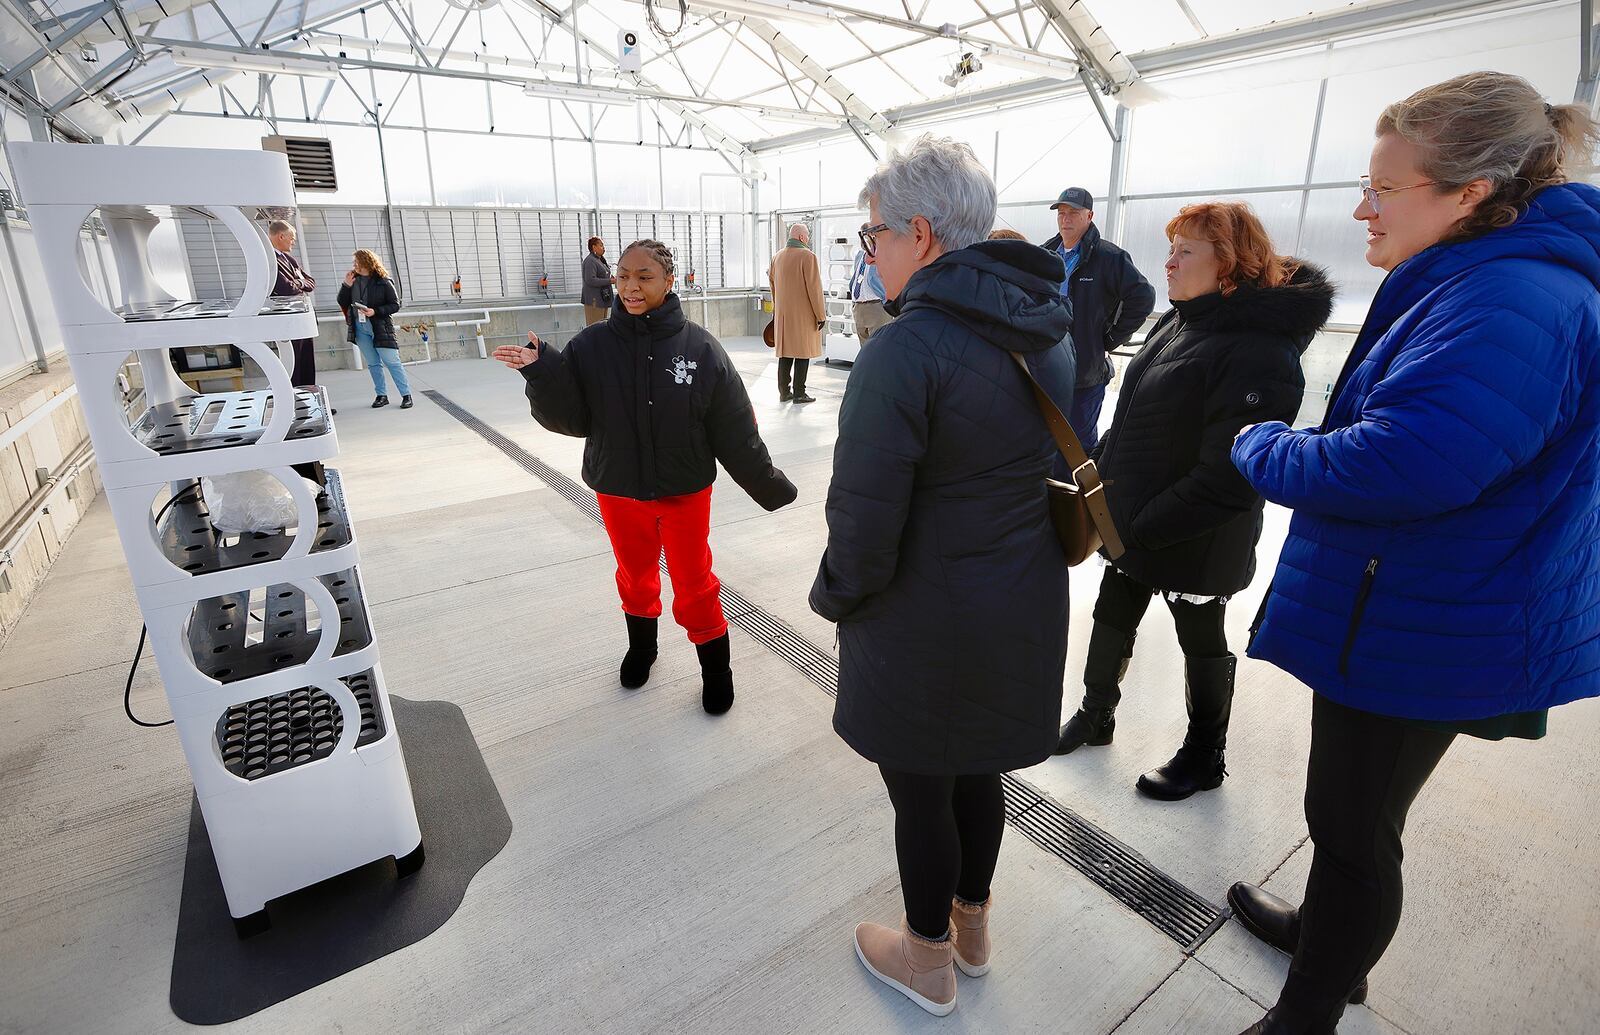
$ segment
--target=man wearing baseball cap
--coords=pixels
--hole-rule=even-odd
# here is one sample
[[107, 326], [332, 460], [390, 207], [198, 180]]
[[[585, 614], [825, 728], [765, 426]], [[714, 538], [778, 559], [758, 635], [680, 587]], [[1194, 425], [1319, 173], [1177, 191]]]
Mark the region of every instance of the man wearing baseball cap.
[[1043, 246], [1061, 256], [1067, 273], [1059, 291], [1072, 311], [1072, 335], [1077, 357], [1077, 382], [1069, 420], [1086, 451], [1092, 451], [1098, 443], [1098, 423], [1106, 386], [1113, 372], [1107, 353], [1127, 342], [1154, 308], [1155, 292], [1124, 250], [1101, 237], [1093, 222], [1093, 196], [1084, 188], [1074, 186], [1063, 191], [1051, 207], [1055, 211], [1059, 233]]

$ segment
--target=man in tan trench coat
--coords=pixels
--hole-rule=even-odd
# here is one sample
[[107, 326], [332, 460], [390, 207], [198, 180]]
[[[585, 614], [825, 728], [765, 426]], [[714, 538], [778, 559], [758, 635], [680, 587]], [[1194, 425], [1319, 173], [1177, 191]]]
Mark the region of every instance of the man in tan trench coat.
[[818, 260], [809, 247], [809, 231], [802, 223], [790, 226], [787, 246], [774, 256], [769, 271], [769, 281], [773, 290], [775, 351], [778, 358], [779, 401], [793, 400], [797, 404], [815, 401], [805, 391], [809, 360], [822, 356], [822, 329], [827, 318]]

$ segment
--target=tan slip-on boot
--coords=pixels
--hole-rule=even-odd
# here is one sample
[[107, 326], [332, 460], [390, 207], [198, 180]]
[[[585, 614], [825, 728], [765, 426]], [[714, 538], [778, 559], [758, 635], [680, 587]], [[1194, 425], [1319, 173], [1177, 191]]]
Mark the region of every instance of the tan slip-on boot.
[[955, 1009], [957, 988], [954, 961], [954, 931], [945, 940], [934, 942], [916, 935], [904, 922], [898, 930], [872, 923], [861, 923], [856, 927], [854, 940], [857, 954], [864, 966], [877, 978], [905, 995], [923, 1009], [937, 1016], [946, 1016]]
[[981, 977], [990, 971], [990, 943], [988, 926], [993, 894], [982, 905], [971, 905], [957, 898], [952, 900], [951, 921], [954, 932], [954, 961], [963, 973], [970, 977]]

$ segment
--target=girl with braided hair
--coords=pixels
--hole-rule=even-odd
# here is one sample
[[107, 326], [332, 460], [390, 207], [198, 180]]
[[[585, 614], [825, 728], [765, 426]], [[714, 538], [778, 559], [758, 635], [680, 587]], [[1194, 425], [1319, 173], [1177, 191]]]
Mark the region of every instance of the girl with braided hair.
[[616, 299], [608, 318], [579, 332], [562, 351], [529, 334], [529, 345], [497, 347], [493, 357], [523, 374], [533, 417], [548, 430], [585, 439], [582, 479], [594, 490], [618, 565], [616, 579], [630, 643], [619, 670], [623, 688], [643, 687], [657, 654], [657, 620], [661, 613], [659, 560], [664, 550], [673, 588], [673, 616], [696, 647], [702, 668], [704, 711], [716, 715], [730, 710], [734, 698], [729, 639], [708, 542], [711, 492], [718, 462], [763, 509], [774, 511], [796, 499], [797, 489], [773, 463], [760, 436], [746, 389], [727, 353], [709, 332], [687, 320], [675, 292], [673, 251], [657, 240], [640, 240], [625, 248], [617, 265]]

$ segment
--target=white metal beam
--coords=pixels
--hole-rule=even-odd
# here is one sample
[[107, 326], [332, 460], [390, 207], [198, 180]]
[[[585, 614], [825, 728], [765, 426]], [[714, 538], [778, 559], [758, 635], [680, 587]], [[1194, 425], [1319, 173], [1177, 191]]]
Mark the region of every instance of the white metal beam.
[[753, 33], [770, 44], [777, 53], [815, 82], [842, 106], [847, 114], [869, 132], [886, 139], [892, 129], [892, 123], [876, 109], [869, 105], [800, 47], [793, 42], [777, 27], [764, 19], [751, 16], [745, 16], [738, 19]]
[[[1438, 20], [1535, 6], [1538, 0], [1384, 0], [1366, 5], [1279, 23], [1199, 41], [1134, 54], [1129, 59], [1142, 77], [1199, 68], [1229, 59], [1267, 54], [1330, 39], [1354, 36]], [[1084, 90], [1083, 84], [1037, 79], [976, 91], [955, 104], [943, 99], [891, 109], [885, 114], [897, 125], [996, 107], [1078, 94]], [[763, 153], [840, 138], [841, 132], [815, 129], [752, 143], [753, 151]]]

